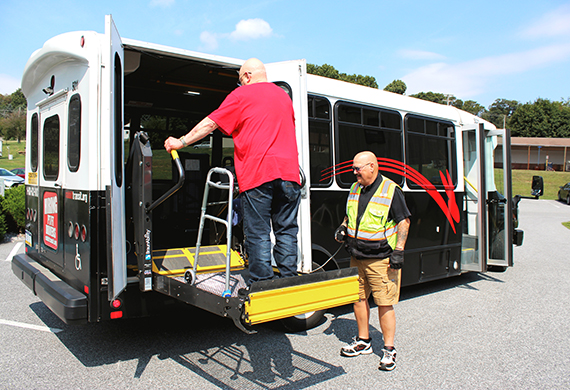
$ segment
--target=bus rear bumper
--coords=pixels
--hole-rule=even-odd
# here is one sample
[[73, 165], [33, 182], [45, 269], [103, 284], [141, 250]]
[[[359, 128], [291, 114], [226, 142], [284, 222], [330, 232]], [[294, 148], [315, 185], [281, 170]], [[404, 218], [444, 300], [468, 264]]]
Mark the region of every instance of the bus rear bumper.
[[87, 298], [85, 295], [69, 285], [54, 274], [48, 269], [24, 254], [14, 256], [12, 263], [12, 271], [37, 296], [38, 296], [47, 307], [63, 321], [67, 324], [81, 324], [87, 322]]

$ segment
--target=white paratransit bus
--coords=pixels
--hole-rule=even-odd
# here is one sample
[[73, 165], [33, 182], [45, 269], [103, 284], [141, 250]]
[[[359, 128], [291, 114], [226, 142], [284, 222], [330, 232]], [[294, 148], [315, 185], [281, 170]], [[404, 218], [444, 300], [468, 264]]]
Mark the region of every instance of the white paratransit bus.
[[[12, 271], [65, 323], [82, 323], [141, 316], [178, 307], [167, 303], [183, 302], [231, 319], [240, 329], [250, 332], [252, 325], [282, 319], [287, 329], [304, 329], [316, 325], [327, 308], [355, 302], [358, 298], [356, 269], [348, 267], [350, 256], [334, 239], [334, 231], [344, 218], [349, 187], [356, 180], [351, 169], [353, 155], [367, 149], [377, 154], [381, 173], [401, 185], [412, 214], [402, 279], [403, 286], [458, 275], [467, 271], [485, 272], [489, 266], [505, 269], [513, 264], [513, 244], [521, 245], [523, 232], [515, 229], [518, 199], [512, 199], [510, 169], [510, 134], [477, 117], [455, 108], [353, 84], [307, 74], [305, 60], [266, 64], [268, 78], [288, 92], [294, 105], [300, 169], [303, 185], [299, 217], [298, 252], [298, 277], [258, 282], [246, 288], [247, 261], [239, 209], [239, 198], [233, 174], [233, 140], [216, 130], [199, 143], [169, 155], [162, 146], [168, 135], [181, 136], [217, 107], [238, 82], [237, 72], [244, 61], [121, 38], [110, 15], [106, 17], [105, 34], [87, 31], [65, 33], [49, 40], [28, 60], [21, 85], [28, 102], [26, 145], [26, 252], [13, 258]], [[503, 156], [494, 160], [494, 150], [500, 140], [503, 144]]]

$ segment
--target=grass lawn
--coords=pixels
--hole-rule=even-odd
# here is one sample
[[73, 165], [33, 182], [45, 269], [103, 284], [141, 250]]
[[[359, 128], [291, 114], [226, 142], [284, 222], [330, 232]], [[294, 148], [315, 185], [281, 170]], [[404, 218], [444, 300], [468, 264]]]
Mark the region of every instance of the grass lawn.
[[[25, 168], [25, 157], [24, 153], [25, 147], [25, 140], [23, 140], [19, 143], [15, 140], [5, 141], [4, 139], [2, 147], [2, 157], [0, 157], [0, 167], [9, 170], [16, 168]], [[12, 155], [13, 159], [11, 160], [9, 159], [9, 155]]]
[[544, 195], [539, 199], [546, 199], [553, 200], [558, 199], [557, 196], [559, 187], [570, 181], [570, 172], [537, 171], [533, 170], [512, 170], [512, 177], [513, 184], [512, 195], [525, 195], [530, 196], [532, 180], [533, 175], [542, 176], [544, 181]]

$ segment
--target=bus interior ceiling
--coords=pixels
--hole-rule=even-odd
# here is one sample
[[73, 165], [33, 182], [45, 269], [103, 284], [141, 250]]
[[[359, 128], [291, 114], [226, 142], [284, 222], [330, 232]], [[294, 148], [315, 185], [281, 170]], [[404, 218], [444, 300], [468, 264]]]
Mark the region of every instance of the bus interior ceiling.
[[[225, 67], [180, 57], [131, 50], [127, 47], [125, 51], [125, 69], [134, 69], [125, 73], [124, 114], [125, 126], [129, 131], [129, 140], [125, 144], [125, 158], [128, 158], [130, 146], [137, 131], [142, 130], [149, 135], [152, 151], [152, 196], [155, 201], [178, 181], [178, 172], [163, 145], [168, 136], [179, 137], [187, 133], [201, 120], [219, 106], [224, 99], [235, 87], [238, 79], [237, 68]], [[183, 247], [192, 247], [196, 245], [203, 191], [207, 173], [212, 166], [221, 166], [227, 157], [233, 157], [233, 147], [227, 147], [228, 142], [224, 142], [221, 132], [216, 131], [195, 145], [182, 149], [179, 153], [186, 176], [184, 186], [176, 193], [152, 212], [153, 244], [155, 249]], [[202, 245], [211, 245], [222, 242], [224, 226], [216, 226], [210, 221], [206, 222]], [[213, 192], [211, 198], [223, 199], [224, 194]], [[224, 213], [224, 207], [220, 205], [218, 213]]]

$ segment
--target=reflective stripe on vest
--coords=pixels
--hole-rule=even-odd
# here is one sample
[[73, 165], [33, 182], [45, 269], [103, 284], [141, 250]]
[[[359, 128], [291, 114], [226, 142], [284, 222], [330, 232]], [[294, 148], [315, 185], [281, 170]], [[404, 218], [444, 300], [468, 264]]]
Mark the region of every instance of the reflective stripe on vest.
[[361, 191], [361, 187], [358, 183], [354, 183], [351, 189], [348, 197], [347, 206], [348, 226], [347, 231], [349, 237], [369, 241], [375, 241], [388, 240], [388, 244], [394, 249], [397, 239], [397, 224], [393, 221], [388, 221], [388, 214], [394, 193], [398, 185], [392, 181], [384, 177], [382, 182], [370, 200], [362, 217], [358, 229], [356, 233], [356, 222], [358, 214], [358, 203]]

